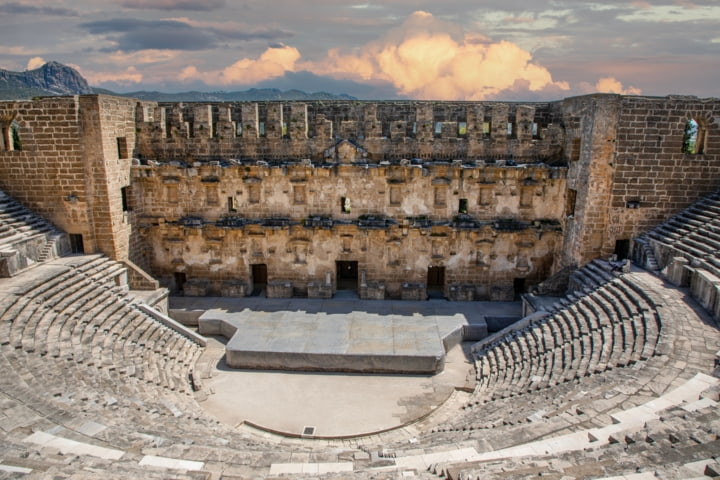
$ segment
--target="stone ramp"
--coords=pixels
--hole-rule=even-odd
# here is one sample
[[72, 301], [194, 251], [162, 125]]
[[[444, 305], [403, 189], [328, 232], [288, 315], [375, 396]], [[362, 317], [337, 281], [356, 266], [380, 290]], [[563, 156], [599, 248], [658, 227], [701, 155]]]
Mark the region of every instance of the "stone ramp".
[[446, 347], [460, 342], [462, 338], [462, 330], [468, 323], [463, 314], [450, 316], [414, 314], [410, 316], [377, 314], [355, 311], [345, 314], [309, 313], [302, 311], [276, 311], [272, 312], [245, 310], [236, 313], [213, 308], [199, 318], [199, 331], [205, 335], [222, 335], [228, 338], [226, 361], [229, 367], [241, 369], [256, 369], [342, 372], [435, 374], [444, 368]]

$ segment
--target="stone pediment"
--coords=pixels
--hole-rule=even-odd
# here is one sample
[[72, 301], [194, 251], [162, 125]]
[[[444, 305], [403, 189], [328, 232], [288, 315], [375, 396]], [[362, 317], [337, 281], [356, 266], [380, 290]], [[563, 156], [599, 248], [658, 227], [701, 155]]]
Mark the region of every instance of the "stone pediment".
[[367, 158], [367, 151], [363, 148], [352, 141], [347, 139], [342, 139], [325, 151], [325, 158], [327, 161], [344, 164], [348, 164], [363, 161]]

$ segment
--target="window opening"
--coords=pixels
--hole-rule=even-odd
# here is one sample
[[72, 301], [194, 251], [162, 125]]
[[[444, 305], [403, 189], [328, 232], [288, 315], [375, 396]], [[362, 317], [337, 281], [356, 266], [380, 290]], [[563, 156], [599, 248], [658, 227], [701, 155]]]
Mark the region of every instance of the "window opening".
[[227, 197], [228, 211], [229, 212], [236, 212], [237, 210], [236, 200], [235, 197], [231, 196]]
[[117, 140], [117, 144], [118, 158], [120, 159], [124, 159], [128, 158], [128, 152], [127, 141], [126, 137], [117, 137], [116, 142]]
[[682, 153], [693, 154], [700, 154], [704, 153], [704, 149], [706, 138], [706, 132], [704, 127], [694, 119], [690, 119], [686, 123], [684, 130], [684, 134], [682, 148]]
[[123, 212], [127, 212], [131, 209], [129, 207], [128, 196], [128, 192], [129, 186], [124, 186], [126, 187], [121, 187], [120, 191], [121, 195], [122, 208]]
[[467, 134], [467, 122], [458, 122], [458, 128], [457, 132], [458, 136], [466, 136]]
[[20, 127], [17, 121], [13, 120], [10, 125], [12, 150], [22, 151], [22, 143], [20, 137]]
[[581, 139], [578, 137], [573, 139], [572, 144], [571, 154], [570, 157], [570, 161], [578, 161], [580, 160], [581, 150]]
[[351, 201], [349, 197], [341, 197], [341, 212], [344, 213], [351, 213]]
[[461, 214], [467, 214], [468, 212], [468, 200], [464, 198], [460, 199], [459, 200], [459, 205], [458, 212]]
[[567, 189], [566, 210], [566, 216], [572, 216], [575, 214], [575, 210], [577, 191], [573, 189]]
[[491, 122], [489, 121], [484, 121], [482, 125], [482, 132], [484, 136], [490, 136], [491, 128]]

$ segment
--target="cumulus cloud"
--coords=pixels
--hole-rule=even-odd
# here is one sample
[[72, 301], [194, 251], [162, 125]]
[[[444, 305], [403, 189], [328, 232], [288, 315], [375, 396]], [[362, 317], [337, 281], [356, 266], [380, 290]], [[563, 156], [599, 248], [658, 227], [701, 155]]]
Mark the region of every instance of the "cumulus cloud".
[[300, 53], [297, 48], [284, 45], [279, 45], [268, 48], [257, 58], [244, 58], [222, 70], [206, 72], [201, 72], [194, 66], [185, 67], [179, 76], [180, 81], [189, 81], [200, 80], [207, 84], [216, 85], [250, 85], [281, 76], [288, 72], [293, 72], [300, 57]]
[[621, 82], [613, 77], [604, 77], [599, 79], [595, 85], [595, 91], [603, 93], [614, 93], [628, 95], [638, 95], [642, 93], [641, 89], [632, 86], [624, 87]]
[[503, 91], [516, 89], [518, 85], [526, 85], [528, 92], [539, 92], [546, 89], [557, 90], [569, 90], [567, 82], [556, 82], [545, 67], [532, 62], [532, 54], [513, 43], [506, 41], [493, 42], [483, 35], [476, 33], [467, 33], [456, 39], [449, 33], [457, 28], [440, 21], [427, 12], [415, 12], [399, 28], [392, 30], [379, 40], [366, 45], [350, 53], [344, 53], [336, 49], [329, 51], [326, 58], [318, 62], [303, 64], [304, 68], [315, 73], [331, 75], [336, 78], [360, 78], [367, 81], [386, 81], [394, 85], [400, 94], [415, 98], [446, 100], [456, 99], [479, 100], [497, 97]]
[[97, 85], [109, 83], [114, 83], [118, 85], [127, 86], [141, 83], [143, 80], [143, 76], [135, 67], [131, 66], [124, 71], [115, 72], [107, 71], [96, 72], [94, 71], [90, 71], [76, 67], [75, 68], [79, 70], [82, 76], [87, 79], [88, 83], [92, 85]]
[[200, 1], [196, 0], [125, 0], [120, 2], [123, 7], [135, 9], [175, 10], [183, 10], [204, 11], [218, 9], [224, 7], [226, 3], [225, 0], [204, 0]]
[[46, 62], [47, 64], [46, 60], [41, 57], [37, 56], [30, 59], [26, 67], [27, 70], [33, 70], [42, 67]]

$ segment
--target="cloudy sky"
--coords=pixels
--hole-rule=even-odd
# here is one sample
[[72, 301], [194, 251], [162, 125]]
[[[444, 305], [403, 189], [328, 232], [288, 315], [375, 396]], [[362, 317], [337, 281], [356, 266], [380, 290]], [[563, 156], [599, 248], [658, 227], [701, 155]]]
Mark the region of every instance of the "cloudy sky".
[[359, 0], [18, 0], [0, 3], [0, 68], [18, 71], [32, 69], [52, 60], [73, 66], [94, 85], [120, 92], [143, 90], [183, 91], [187, 90], [228, 91], [260, 87], [346, 93], [364, 99], [537, 100], [554, 99], [597, 91], [650, 95], [683, 94], [720, 97], [720, 0], [653, 0], [641, 1], [599, 0], [397, 0], [363, 3]]

